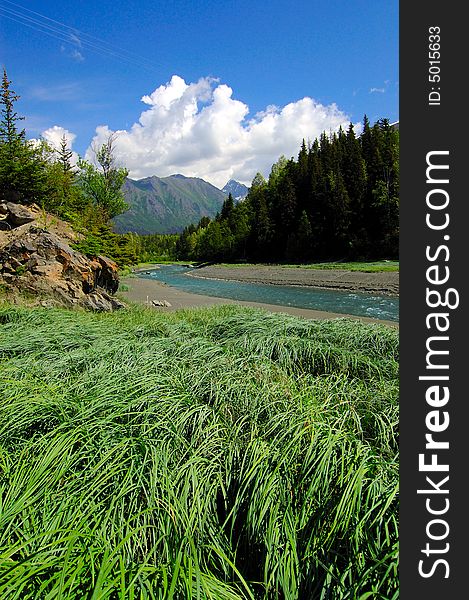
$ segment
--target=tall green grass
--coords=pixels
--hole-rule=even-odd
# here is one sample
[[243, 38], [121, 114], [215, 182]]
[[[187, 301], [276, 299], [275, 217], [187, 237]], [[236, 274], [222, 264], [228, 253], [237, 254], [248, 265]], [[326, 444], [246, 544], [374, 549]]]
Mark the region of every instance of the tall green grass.
[[0, 599], [74, 599], [305, 599], [397, 599], [397, 511], [398, 337], [395, 329], [348, 320], [311, 321], [249, 309], [222, 307], [164, 314], [138, 309], [103, 315], [56, 310], [0, 308]]

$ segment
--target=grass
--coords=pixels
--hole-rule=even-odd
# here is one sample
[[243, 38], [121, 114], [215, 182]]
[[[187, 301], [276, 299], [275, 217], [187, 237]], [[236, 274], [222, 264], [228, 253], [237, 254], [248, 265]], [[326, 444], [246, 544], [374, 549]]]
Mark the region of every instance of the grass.
[[162, 314], [143, 309], [104, 314], [3, 306], [0, 311], [0, 596], [4, 600], [72, 599], [238, 599], [318, 600], [397, 599], [398, 332], [382, 325], [366, 325], [353, 320], [317, 321], [229, 306]]
[[[365, 272], [399, 272], [399, 261], [383, 260], [384, 261], [368, 262], [329, 262], [321, 263], [299, 264], [290, 264], [268, 265], [266, 266], [276, 266], [286, 268], [301, 268], [321, 270], [334, 270], [338, 269], [345, 270]], [[213, 266], [230, 267], [255, 267], [260, 265], [246, 263], [234, 263], [232, 264], [224, 263]]]

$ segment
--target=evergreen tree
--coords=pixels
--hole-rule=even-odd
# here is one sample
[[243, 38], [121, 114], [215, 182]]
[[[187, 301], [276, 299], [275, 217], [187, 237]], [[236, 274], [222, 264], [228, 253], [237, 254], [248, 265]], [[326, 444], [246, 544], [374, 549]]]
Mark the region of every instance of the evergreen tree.
[[247, 244], [248, 251], [248, 255], [256, 260], [268, 259], [272, 237], [272, 225], [266, 199], [267, 187], [267, 183], [262, 174], [257, 173], [253, 180], [246, 200], [249, 204], [251, 208], [251, 225], [250, 232]]
[[297, 227], [297, 199], [293, 175], [293, 165], [292, 168], [287, 168], [284, 173], [277, 187], [276, 196], [275, 218], [277, 237], [276, 251], [278, 259], [282, 259], [285, 255], [287, 244], [290, 237], [295, 234]]
[[75, 174], [75, 170], [72, 164], [72, 158], [73, 154], [72, 150], [68, 146], [68, 142], [66, 138], [65, 134], [63, 134], [60, 144], [59, 148], [57, 150], [57, 160], [61, 167], [64, 176], [66, 176], [73, 180]]
[[11, 88], [11, 82], [8, 78], [6, 70], [4, 68], [2, 80], [0, 98], [1, 111], [0, 130], [0, 199], [18, 202], [33, 201], [41, 203], [50, 191], [48, 183], [48, 172], [49, 164], [47, 160], [47, 147], [43, 144], [34, 144], [26, 140], [24, 129], [18, 129], [17, 123], [25, 118], [16, 113], [14, 106], [20, 97]]
[[[282, 154], [277, 161], [277, 162], [272, 165], [271, 171], [269, 177], [269, 187], [275, 186], [279, 178], [286, 167], [288, 162], [287, 158]], [[259, 175], [263, 178], [259, 173], [255, 176]], [[254, 180], [252, 184], [254, 186]]]
[[252, 214], [250, 204], [245, 201], [236, 204], [234, 211], [234, 227], [232, 231], [234, 238], [234, 246], [233, 250], [235, 258], [246, 259], [247, 257], [247, 246], [251, 229], [251, 224]]
[[59, 147], [50, 151], [51, 155], [54, 159], [49, 168], [49, 181], [51, 190], [48, 196], [42, 204], [46, 210], [53, 212], [66, 219], [74, 221], [80, 218], [79, 215], [85, 214], [88, 202], [82, 193], [80, 187], [76, 185], [77, 179], [76, 169], [72, 163], [72, 159], [73, 153], [69, 147], [65, 135], [63, 135]]
[[365, 256], [368, 250], [368, 237], [365, 225], [364, 207], [367, 182], [366, 166], [363, 158], [361, 145], [355, 134], [353, 125], [350, 123], [345, 142], [341, 169], [349, 198], [350, 212], [349, 250], [352, 257], [356, 257]]
[[17, 114], [14, 109], [14, 103], [18, 101], [20, 97], [10, 88], [11, 83], [8, 79], [7, 72], [3, 69], [2, 83], [1, 88], [0, 102], [2, 106], [1, 112], [0, 133], [0, 143], [6, 146], [13, 157], [17, 145], [25, 143], [25, 129], [18, 131], [17, 123], [25, 118]]
[[331, 204], [330, 211], [330, 221], [329, 225], [330, 235], [328, 258], [332, 258], [343, 259], [349, 257], [350, 214], [350, 201], [348, 193], [344, 183], [343, 174], [339, 171], [334, 179], [331, 178], [332, 187], [330, 197]]
[[230, 230], [234, 231], [236, 225], [235, 220], [234, 201], [231, 193], [230, 192], [228, 198], [224, 201], [220, 215], [218, 220], [226, 222]]
[[289, 236], [286, 253], [286, 259], [301, 262], [306, 262], [311, 258], [312, 252], [312, 228], [308, 217], [306, 211], [302, 211], [299, 222], [297, 231]]
[[298, 258], [303, 261], [311, 258], [312, 242], [312, 228], [308, 217], [305, 210], [303, 211], [300, 217], [297, 236], [298, 240], [299, 248], [299, 254]]
[[305, 210], [308, 204], [308, 194], [310, 182], [310, 170], [309, 153], [304, 139], [303, 139], [300, 151], [298, 156], [297, 167], [296, 187], [297, 193], [297, 203], [299, 211]]
[[364, 210], [365, 226], [370, 244], [368, 255], [374, 258], [378, 258], [382, 256], [398, 256], [399, 173], [398, 154], [399, 133], [389, 126], [389, 120], [383, 119], [374, 124], [372, 128], [368, 126], [362, 142], [367, 169], [367, 181]]

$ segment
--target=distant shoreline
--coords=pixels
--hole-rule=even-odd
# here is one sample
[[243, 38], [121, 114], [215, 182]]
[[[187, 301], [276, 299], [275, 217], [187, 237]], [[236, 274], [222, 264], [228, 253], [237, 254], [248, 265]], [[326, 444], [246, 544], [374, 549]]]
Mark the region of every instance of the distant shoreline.
[[[310, 319], [321, 319], [350, 318], [368, 323], [379, 323], [398, 328], [398, 322], [323, 311], [286, 306], [236, 300], [209, 296], [189, 293], [155, 280], [129, 276], [122, 278], [121, 283], [126, 286], [125, 291], [118, 291], [119, 297], [123, 300], [145, 305], [160, 311], [170, 311], [188, 308], [232, 304], [263, 309], [273, 312], [285, 313]], [[169, 302], [171, 307], [154, 307], [151, 301]], [[146, 268], [138, 269], [136, 273], [150, 270], [155, 267], [147, 266]], [[208, 269], [213, 267], [205, 267], [202, 269]]]
[[214, 265], [199, 268], [194, 272], [188, 274], [193, 277], [239, 281], [239, 282], [308, 287], [341, 291], [374, 293], [385, 296], [399, 297], [399, 272], [372, 272], [352, 271], [344, 269], [324, 270], [296, 267], [286, 267], [271, 265], [238, 266], [234, 267]]

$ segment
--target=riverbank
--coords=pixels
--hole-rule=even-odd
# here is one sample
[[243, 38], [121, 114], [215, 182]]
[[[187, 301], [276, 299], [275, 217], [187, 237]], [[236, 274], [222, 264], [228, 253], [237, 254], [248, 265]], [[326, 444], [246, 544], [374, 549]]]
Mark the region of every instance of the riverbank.
[[[309, 319], [329, 319], [349, 317], [368, 323], [382, 323], [396, 328], [400, 325], [393, 321], [381, 320], [316, 310], [262, 303], [235, 300], [189, 293], [167, 285], [155, 280], [134, 277], [122, 277], [123, 290], [118, 293], [122, 300], [145, 305], [160, 311], [172, 311], [187, 308], [234, 304], [248, 307], [264, 309], [273, 313], [284, 313]], [[169, 307], [152, 307], [152, 301], [167, 302], [172, 306]], [[205, 270], [213, 267], [204, 267]], [[198, 268], [198, 272], [204, 270]]]
[[196, 269], [190, 275], [194, 277], [229, 280], [252, 283], [309, 287], [341, 291], [375, 293], [382, 296], [399, 297], [399, 272], [367, 272], [336, 269], [331, 270], [323, 269], [315, 269], [300, 267], [286, 267], [274, 265], [229, 266], [221, 265], [213, 265]]

